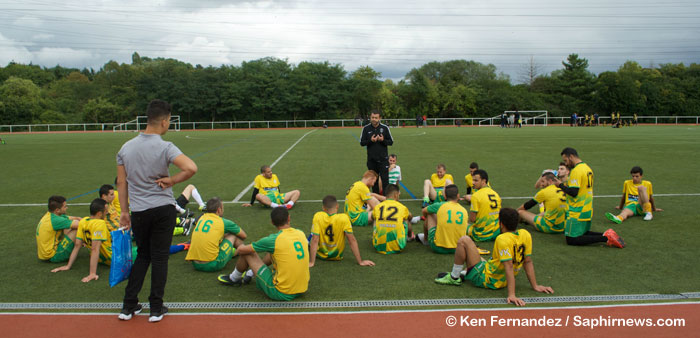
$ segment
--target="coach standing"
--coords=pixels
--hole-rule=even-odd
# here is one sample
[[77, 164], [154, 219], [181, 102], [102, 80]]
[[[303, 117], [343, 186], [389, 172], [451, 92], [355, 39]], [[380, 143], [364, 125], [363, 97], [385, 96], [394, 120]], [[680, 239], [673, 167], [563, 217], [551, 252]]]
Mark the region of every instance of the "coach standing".
[[[371, 111], [370, 118], [370, 123], [363, 128], [360, 142], [361, 146], [366, 146], [367, 150], [367, 169], [376, 171], [380, 176], [382, 187], [381, 191], [384, 191], [388, 183], [388, 170], [389, 166], [388, 157], [388, 147], [394, 143], [388, 126], [381, 123], [381, 111], [376, 109]], [[374, 193], [380, 193], [379, 184], [379, 179], [375, 184], [372, 189]]]
[[[141, 290], [148, 267], [152, 262], [149, 322], [159, 322], [169, 310], [163, 304], [163, 297], [167, 278], [169, 251], [176, 219], [175, 202], [171, 187], [190, 178], [197, 170], [196, 164], [179, 150], [173, 143], [162, 140], [161, 136], [168, 131], [171, 115], [171, 105], [161, 100], [152, 100], [147, 107], [147, 126], [144, 132], [124, 144], [117, 155], [117, 183], [119, 194], [119, 201], [122, 207], [120, 225], [132, 229], [138, 252], [128, 282], [119, 319], [128, 320], [141, 311], [141, 307], [138, 303], [138, 294]], [[180, 169], [180, 173], [170, 176], [168, 168], [171, 163]]]

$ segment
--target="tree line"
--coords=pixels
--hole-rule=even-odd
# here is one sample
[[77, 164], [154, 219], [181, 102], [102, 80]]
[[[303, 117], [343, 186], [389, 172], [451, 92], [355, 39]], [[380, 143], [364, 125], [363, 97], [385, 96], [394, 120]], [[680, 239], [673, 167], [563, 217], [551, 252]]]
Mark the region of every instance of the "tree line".
[[535, 74], [532, 62], [525, 84], [512, 84], [508, 76], [499, 72], [494, 65], [464, 60], [431, 62], [410, 70], [398, 83], [391, 80], [381, 81], [381, 73], [366, 65], [348, 73], [341, 64], [305, 61], [295, 65], [286, 60], [270, 57], [244, 62], [239, 66], [227, 65], [203, 67], [172, 59], [143, 57], [134, 52], [131, 64], [109, 61], [100, 70], [66, 68], [59, 66], [48, 68], [11, 62], [5, 67], [0, 67], [0, 124], [75, 123], [99, 123], [126, 122], [143, 113], [148, 102], [155, 97], [168, 101], [183, 121], [230, 121], [328, 119], [365, 117], [373, 109], [381, 108], [386, 118], [413, 118], [417, 116], [460, 118], [494, 116], [506, 110], [547, 110], [553, 116], [568, 116], [572, 113], [608, 115], [612, 113], [666, 116], [700, 115], [700, 65], [666, 64], [646, 68], [633, 61], [627, 61], [616, 71], [609, 71], [596, 75], [588, 70], [588, 60], [571, 53], [560, 68], [548, 74]]

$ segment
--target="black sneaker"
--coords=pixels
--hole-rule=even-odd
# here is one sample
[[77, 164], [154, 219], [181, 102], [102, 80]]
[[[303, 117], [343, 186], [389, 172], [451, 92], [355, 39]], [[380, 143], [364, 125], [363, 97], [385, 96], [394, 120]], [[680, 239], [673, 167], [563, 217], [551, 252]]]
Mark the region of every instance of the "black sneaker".
[[158, 322], [162, 320], [164, 316], [164, 315], [168, 313], [168, 309], [166, 306], [162, 306], [160, 311], [158, 312], [151, 312], [149, 318], [149, 322]]
[[193, 228], [194, 220], [193, 218], [187, 218], [185, 222], [182, 224], [183, 230], [183, 235], [186, 236], [190, 235], [191, 232]]
[[130, 320], [133, 316], [138, 314], [142, 311], [142, 307], [139, 303], [133, 308], [131, 309], [123, 308], [118, 316], [119, 319], [122, 320], [126, 321]]
[[245, 273], [242, 279], [242, 283], [245, 285], [250, 284], [251, 280], [252, 280], [252, 276], [248, 276], [247, 273]]
[[228, 274], [222, 274], [218, 276], [217, 280], [222, 284], [229, 286], [239, 286], [243, 285], [244, 281], [243, 282], [244, 278], [240, 279], [237, 281], [233, 281]]

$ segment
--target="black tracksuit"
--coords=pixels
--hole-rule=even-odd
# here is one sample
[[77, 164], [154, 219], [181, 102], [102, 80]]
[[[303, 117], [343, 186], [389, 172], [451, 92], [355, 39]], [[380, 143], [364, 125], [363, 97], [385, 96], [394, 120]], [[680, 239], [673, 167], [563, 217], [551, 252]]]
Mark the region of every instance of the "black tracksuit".
[[[382, 182], [382, 190], [383, 192], [388, 183], [388, 169], [389, 165], [388, 158], [388, 148], [386, 148], [394, 143], [388, 126], [380, 123], [375, 127], [370, 123], [363, 128], [361, 138], [360, 144], [367, 147], [367, 169], [376, 171], [380, 175]], [[372, 142], [371, 139], [373, 135], [380, 135], [380, 134], [384, 136], [384, 141], [378, 142]], [[379, 183], [377, 181], [372, 189], [374, 193], [379, 193]]]

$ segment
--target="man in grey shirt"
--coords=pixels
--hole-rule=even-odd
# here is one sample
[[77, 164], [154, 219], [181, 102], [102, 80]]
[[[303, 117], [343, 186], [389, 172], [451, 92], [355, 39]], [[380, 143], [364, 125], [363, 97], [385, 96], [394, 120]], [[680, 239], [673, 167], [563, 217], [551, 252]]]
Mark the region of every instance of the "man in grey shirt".
[[[149, 322], [159, 322], [169, 310], [163, 304], [163, 298], [167, 277], [169, 249], [176, 220], [175, 202], [172, 191], [172, 186], [188, 179], [197, 172], [197, 165], [173, 144], [162, 140], [161, 136], [167, 132], [170, 123], [171, 105], [161, 100], [152, 100], [148, 106], [147, 113], [148, 119], [146, 130], [124, 144], [117, 155], [117, 184], [121, 209], [120, 225], [127, 228], [132, 228], [138, 251], [128, 282], [119, 319], [130, 320], [134, 314], [140, 313], [142, 307], [138, 303], [138, 294], [141, 290], [148, 267], [152, 263]], [[176, 174], [170, 177], [168, 168], [171, 163], [181, 170]]]

